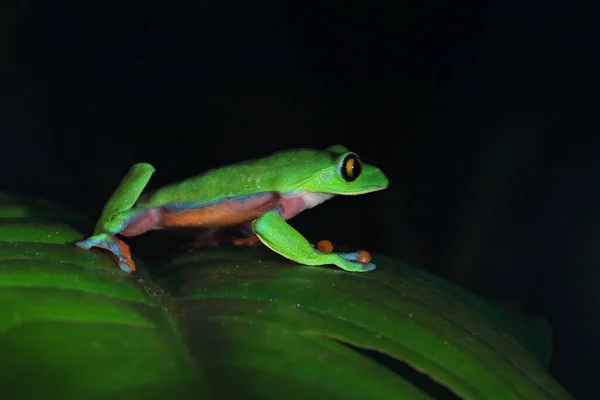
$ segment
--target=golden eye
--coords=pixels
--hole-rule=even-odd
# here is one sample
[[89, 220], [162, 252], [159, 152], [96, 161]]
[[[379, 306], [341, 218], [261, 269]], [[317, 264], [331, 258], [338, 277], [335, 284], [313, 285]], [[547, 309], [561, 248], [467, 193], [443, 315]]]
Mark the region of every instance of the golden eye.
[[346, 182], [352, 182], [356, 180], [360, 175], [362, 171], [362, 163], [356, 154], [348, 154], [343, 160], [341, 166], [341, 175]]

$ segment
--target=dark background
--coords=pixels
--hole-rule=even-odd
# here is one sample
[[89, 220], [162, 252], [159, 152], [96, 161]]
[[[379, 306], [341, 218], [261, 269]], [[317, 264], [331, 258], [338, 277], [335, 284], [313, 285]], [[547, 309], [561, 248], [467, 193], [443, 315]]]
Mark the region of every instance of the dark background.
[[509, 1], [497, 2], [343, 2], [262, 2], [258, 5], [152, 1], [129, 5], [96, 7], [55, 2], [5, 2], [0, 8], [1, 43], [0, 160], [2, 190], [36, 196], [67, 205], [94, 218], [133, 162], [148, 161], [158, 168], [149, 186], [155, 187], [202, 172], [207, 168], [266, 155], [278, 149], [343, 144], [382, 169], [391, 181], [388, 191], [350, 198], [337, 198], [297, 217], [292, 223], [307, 236], [385, 253], [430, 270], [484, 296], [519, 301], [525, 309], [548, 316], [556, 337], [551, 372], [577, 399], [592, 398], [599, 374], [600, 299], [598, 295], [600, 251], [600, 171], [598, 129], [598, 64], [594, 12], [558, 3]]

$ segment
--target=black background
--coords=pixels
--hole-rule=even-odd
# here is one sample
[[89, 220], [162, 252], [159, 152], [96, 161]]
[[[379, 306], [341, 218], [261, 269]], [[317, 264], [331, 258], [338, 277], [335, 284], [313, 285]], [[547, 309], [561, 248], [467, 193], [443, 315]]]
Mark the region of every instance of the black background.
[[94, 218], [133, 162], [148, 161], [158, 169], [148, 186], [157, 187], [219, 165], [259, 157], [283, 148], [316, 147], [341, 143], [382, 169], [390, 180], [389, 190], [364, 196], [336, 199], [294, 218], [293, 225], [308, 236], [381, 252], [430, 270], [483, 295], [519, 301], [525, 309], [548, 316], [555, 331], [555, 349], [550, 372], [578, 399], [591, 398], [599, 373], [600, 298], [596, 289], [600, 280], [600, 171], [598, 129], [598, 64], [594, 12], [571, 4], [509, 1], [497, 2], [324, 2], [318, 3], [264, 1], [250, 6], [218, 2], [147, 2], [100, 6], [58, 2], [4, 2], [1, 8], [2, 45], [0, 115], [2, 189], [63, 203]]

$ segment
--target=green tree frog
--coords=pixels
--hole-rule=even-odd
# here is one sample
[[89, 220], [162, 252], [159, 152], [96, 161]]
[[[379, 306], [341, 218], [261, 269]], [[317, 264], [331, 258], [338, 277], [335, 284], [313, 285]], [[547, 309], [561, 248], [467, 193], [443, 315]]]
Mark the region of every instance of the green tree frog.
[[[126, 237], [136, 236], [150, 230], [169, 229], [202, 228], [203, 233], [194, 245], [198, 247], [228, 242], [238, 245], [256, 245], [262, 243], [277, 253], [300, 264], [316, 266], [333, 264], [347, 271], [369, 271], [375, 269], [368, 252], [361, 250], [351, 253], [334, 253], [331, 243], [325, 240], [315, 244], [310, 243], [286, 221], [303, 211], [316, 206], [337, 195], [358, 195], [385, 189], [389, 181], [378, 168], [363, 163], [355, 153], [340, 145], [332, 145], [325, 150], [301, 149], [280, 151], [262, 158], [213, 169], [195, 177], [175, 183], [152, 192], [141, 194], [155, 170], [149, 163], [138, 163], [133, 166], [105, 205], [92, 236], [74, 245], [86, 250], [95, 246], [108, 250], [115, 256], [121, 269], [126, 272], [133, 272], [135, 268], [129, 247], [117, 234]], [[218, 232], [235, 232], [234, 238], [222, 235]]]

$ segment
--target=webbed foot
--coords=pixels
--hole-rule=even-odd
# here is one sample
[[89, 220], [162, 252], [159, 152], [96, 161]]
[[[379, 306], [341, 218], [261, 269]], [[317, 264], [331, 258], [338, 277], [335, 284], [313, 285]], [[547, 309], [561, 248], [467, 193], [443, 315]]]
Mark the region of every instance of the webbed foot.
[[125, 272], [130, 273], [136, 270], [135, 264], [132, 259], [129, 246], [118, 237], [103, 233], [92, 236], [85, 240], [74, 243], [78, 247], [87, 250], [93, 247], [99, 247], [110, 251], [117, 259], [119, 267]]

